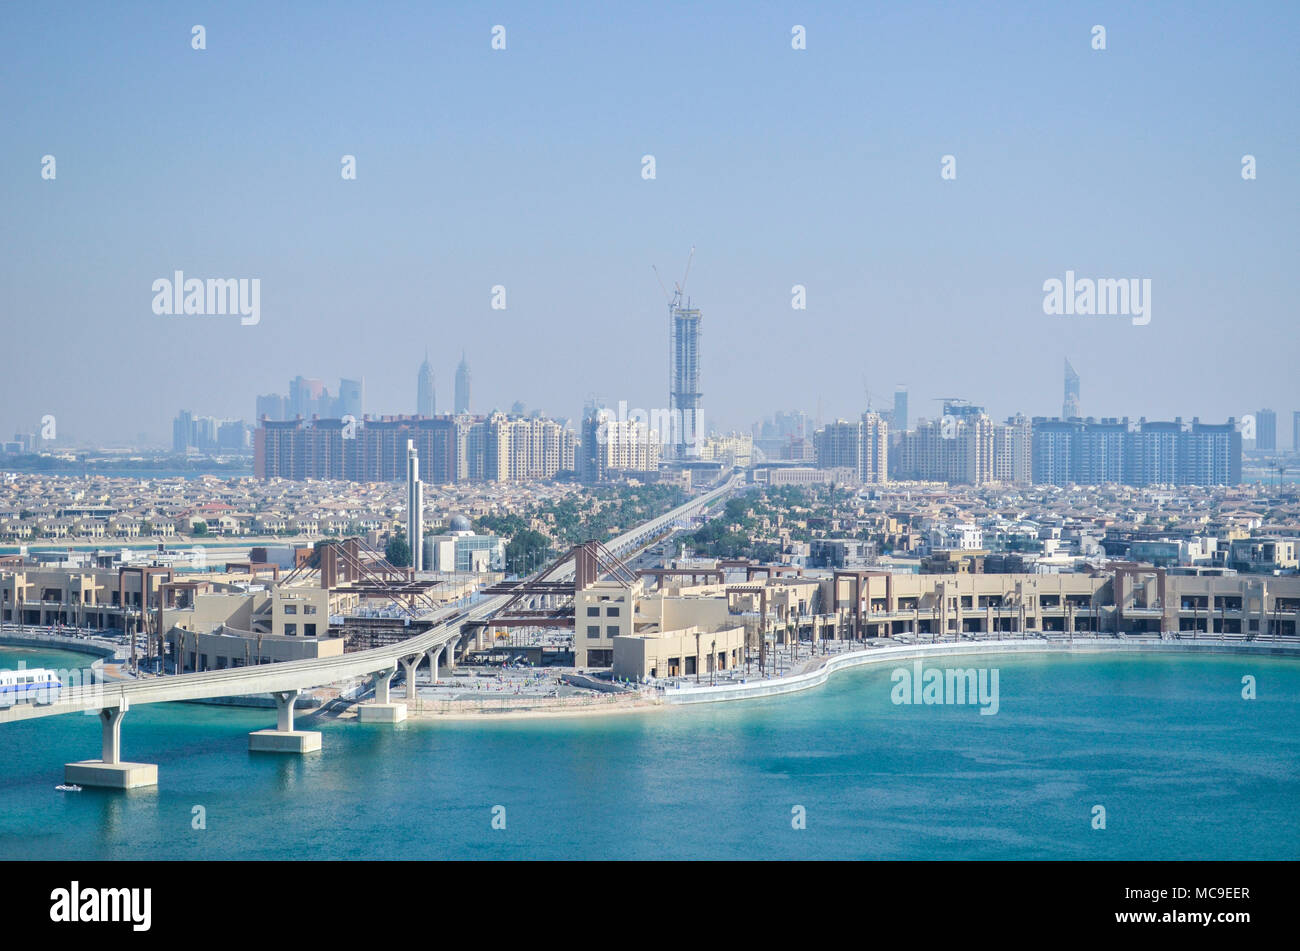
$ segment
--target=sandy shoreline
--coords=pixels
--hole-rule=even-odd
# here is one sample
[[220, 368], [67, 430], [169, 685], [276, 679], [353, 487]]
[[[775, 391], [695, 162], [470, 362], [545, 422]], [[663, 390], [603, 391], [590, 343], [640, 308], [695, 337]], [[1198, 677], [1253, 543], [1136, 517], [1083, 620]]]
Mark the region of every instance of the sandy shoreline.
[[[549, 704], [543, 703], [530, 707], [512, 706], [495, 707], [479, 705], [478, 700], [433, 702], [418, 700], [414, 702], [394, 697], [394, 702], [405, 703], [407, 710], [407, 721], [484, 721], [595, 717], [661, 711], [671, 706], [660, 701], [641, 697], [612, 701], [574, 704], [570, 703]], [[318, 715], [340, 720], [356, 720], [356, 705], [356, 703], [337, 713], [323, 711]]]

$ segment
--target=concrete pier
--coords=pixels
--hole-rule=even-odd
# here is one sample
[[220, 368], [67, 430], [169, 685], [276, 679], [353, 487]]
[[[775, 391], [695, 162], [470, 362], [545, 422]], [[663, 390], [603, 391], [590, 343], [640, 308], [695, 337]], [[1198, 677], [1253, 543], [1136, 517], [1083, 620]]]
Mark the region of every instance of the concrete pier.
[[102, 729], [102, 751], [100, 760], [88, 760], [65, 764], [65, 783], [123, 789], [157, 785], [157, 764], [123, 762], [120, 757], [121, 743], [121, 721], [130, 706], [124, 698], [117, 707], [105, 708], [99, 711]]
[[416, 674], [420, 663], [423, 658], [424, 654], [417, 654], [411, 657], [403, 658], [400, 661], [403, 667], [406, 685], [406, 701], [413, 701], [417, 699]]
[[294, 729], [294, 705], [299, 695], [299, 689], [274, 693], [277, 706], [277, 728], [257, 731], [249, 733], [249, 750], [256, 752], [303, 753], [319, 751], [322, 746], [320, 731], [302, 731]]
[[445, 649], [443, 646], [438, 648], [430, 649], [427, 653], [429, 659], [431, 675], [431, 683], [436, 684], [439, 682], [438, 671], [440, 659]]
[[407, 704], [390, 701], [390, 687], [396, 668], [391, 667], [377, 672], [373, 676], [375, 697], [373, 702], [360, 704], [357, 709], [358, 721], [364, 723], [374, 722], [387, 723], [396, 723], [404, 721], [407, 715]]

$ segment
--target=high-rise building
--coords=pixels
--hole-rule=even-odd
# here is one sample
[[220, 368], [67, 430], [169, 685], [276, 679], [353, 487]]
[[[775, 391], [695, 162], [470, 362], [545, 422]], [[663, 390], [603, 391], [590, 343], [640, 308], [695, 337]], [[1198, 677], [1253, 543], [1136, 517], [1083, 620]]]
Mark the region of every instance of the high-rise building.
[[858, 421], [837, 420], [827, 424], [814, 433], [813, 441], [816, 466], [822, 469], [850, 469], [857, 472], [860, 453], [861, 425]]
[[364, 405], [364, 380], [341, 379], [339, 391], [333, 415], [340, 417], [351, 416], [356, 420], [362, 419]]
[[1064, 394], [1062, 418], [1067, 420], [1081, 416], [1080, 401], [1080, 391], [1081, 387], [1080, 378], [1071, 365], [1067, 358], [1064, 363]]
[[419, 475], [419, 454], [415, 447], [414, 440], [408, 439], [406, 443], [407, 457], [407, 539], [411, 554], [411, 565], [415, 571], [423, 571], [423, 501], [422, 486]]
[[561, 471], [576, 469], [576, 435], [556, 421], [540, 417], [510, 417], [498, 411], [486, 420], [484, 451], [485, 478], [492, 481], [518, 482], [549, 479]]
[[1256, 414], [1256, 438], [1255, 449], [1266, 451], [1276, 451], [1277, 447], [1276, 430], [1276, 412], [1271, 409], [1259, 409]]
[[425, 358], [419, 368], [417, 380], [417, 402], [416, 413], [421, 416], [428, 417], [433, 417], [436, 412], [435, 379], [426, 348]]
[[746, 468], [753, 463], [754, 436], [732, 433], [725, 435], [712, 435], [702, 442], [700, 457], [702, 461], [719, 461], [725, 468]]
[[360, 420], [364, 413], [364, 380], [340, 378], [338, 396], [332, 396], [321, 380], [298, 376], [290, 381], [288, 395], [271, 394], [259, 395], [256, 400], [256, 419], [277, 421], [288, 420], [300, 417], [304, 419], [321, 418], [340, 418], [348, 415]]
[[913, 430], [902, 435], [890, 457], [890, 477], [901, 480], [940, 481], [955, 484], [982, 484], [996, 479], [994, 424], [983, 408], [960, 400], [949, 400], [944, 403], [944, 416], [939, 420], [920, 420]]
[[811, 424], [806, 414], [796, 411], [777, 411], [773, 417], [753, 426], [754, 438], [754, 448], [768, 460], [812, 462], [814, 457], [811, 435]]
[[203, 451], [228, 450], [242, 450], [248, 447], [248, 427], [242, 419], [221, 419], [210, 416], [197, 416], [189, 411], [180, 411], [173, 421], [173, 451], [183, 453], [191, 449]]
[[471, 404], [471, 373], [466, 357], [463, 351], [461, 360], [457, 368], [455, 379], [454, 412], [458, 415], [469, 413]]
[[1004, 424], [995, 424], [993, 435], [993, 477], [995, 481], [1017, 485], [1029, 484], [1032, 480], [1032, 425], [1030, 420], [1021, 414], [1007, 419]]
[[862, 483], [880, 483], [888, 481], [888, 424], [877, 414], [869, 411], [863, 413], [859, 420], [853, 422], [841, 420], [828, 424], [814, 434], [814, 453], [817, 467], [825, 469], [844, 468], [851, 469]]
[[621, 419], [609, 408], [595, 408], [584, 418], [581, 441], [581, 475], [586, 482], [599, 482], [626, 473], [655, 473], [659, 467], [661, 448], [659, 431], [651, 430], [646, 421], [636, 417]]
[[288, 414], [290, 418], [301, 416], [306, 420], [316, 416], [330, 416], [331, 400], [328, 391], [320, 379], [310, 379], [299, 376], [290, 381]]
[[1126, 454], [1131, 444], [1128, 420], [1108, 418], [1086, 424], [1078, 435], [1078, 444], [1075, 458], [1076, 482], [1089, 485], [1118, 484], [1126, 481]]
[[896, 389], [894, 397], [894, 409], [891, 427], [894, 433], [907, 432], [909, 424], [908, 390], [901, 386]]
[[671, 453], [675, 459], [698, 458], [703, 433], [701, 428], [700, 407], [702, 395], [699, 389], [700, 382], [699, 343], [701, 311], [684, 304], [680, 287], [669, 305], [670, 317], [670, 372], [669, 403], [670, 415], [678, 429], [671, 437]]
[[1191, 427], [1184, 436], [1184, 452], [1180, 460], [1180, 467], [1176, 484], [1207, 485], [1234, 485], [1241, 483], [1242, 465], [1242, 446], [1240, 432], [1232, 418], [1223, 424], [1204, 424], [1194, 417]]
[[1180, 417], [1171, 422], [1140, 419], [1136, 428], [1131, 428], [1128, 419], [1033, 419], [1033, 482], [1058, 485], [1118, 483], [1137, 486], [1158, 485], [1233, 485], [1241, 481], [1241, 436], [1232, 420], [1224, 424], [1203, 424], [1195, 418], [1189, 428]]
[[173, 452], [184, 453], [192, 446], [193, 420], [192, 412], [187, 411], [180, 411], [173, 421]]
[[423, 463], [422, 483], [439, 484], [470, 481], [523, 481], [549, 479], [576, 466], [576, 434], [557, 421], [543, 417], [511, 418], [499, 413], [490, 418], [444, 415], [433, 417], [406, 416], [359, 420], [350, 429], [342, 419], [266, 421], [255, 431], [254, 474], [259, 478], [346, 480], [364, 482], [397, 482], [405, 478], [407, 461], [404, 449], [410, 441]]
[[256, 397], [256, 407], [255, 420], [260, 420], [264, 418], [275, 421], [282, 421], [288, 418], [288, 401], [284, 395], [278, 394], [266, 394]]
[[216, 448], [226, 450], [243, 450], [249, 447], [249, 428], [243, 420], [226, 419], [218, 421]]

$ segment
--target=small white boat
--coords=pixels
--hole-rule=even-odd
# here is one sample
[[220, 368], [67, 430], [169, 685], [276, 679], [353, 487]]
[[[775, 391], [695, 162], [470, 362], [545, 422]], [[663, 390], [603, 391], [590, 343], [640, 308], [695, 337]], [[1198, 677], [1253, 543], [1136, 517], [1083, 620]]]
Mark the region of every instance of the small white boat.
[[61, 784], [55, 787], [56, 791], [73, 792], [78, 792], [82, 791], [82, 787], [75, 784]]

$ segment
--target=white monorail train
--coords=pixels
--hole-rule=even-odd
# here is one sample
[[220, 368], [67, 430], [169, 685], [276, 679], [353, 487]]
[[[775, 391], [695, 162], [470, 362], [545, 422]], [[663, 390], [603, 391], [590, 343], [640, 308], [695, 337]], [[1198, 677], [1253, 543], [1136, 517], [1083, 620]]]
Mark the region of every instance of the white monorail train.
[[38, 668], [33, 669], [0, 670], [0, 706], [9, 706], [20, 702], [54, 703], [58, 698], [63, 686], [54, 671]]

